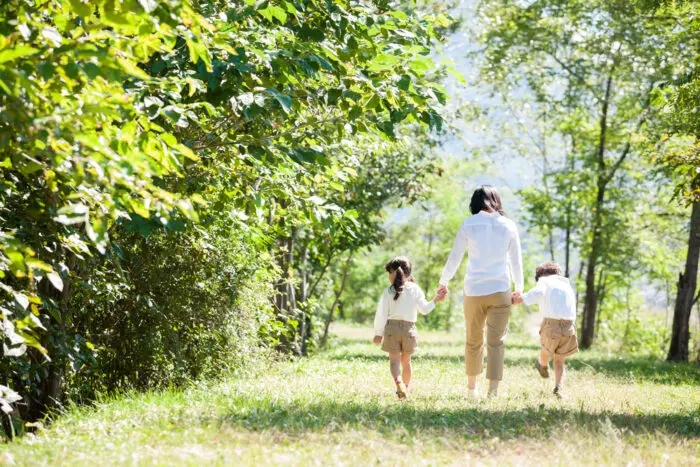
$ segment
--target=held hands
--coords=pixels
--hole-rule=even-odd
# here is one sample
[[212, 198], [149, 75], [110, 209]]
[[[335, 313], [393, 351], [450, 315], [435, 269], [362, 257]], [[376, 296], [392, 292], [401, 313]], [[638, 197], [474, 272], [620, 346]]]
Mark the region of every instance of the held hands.
[[447, 291], [440, 289], [439, 288], [433, 300], [436, 303], [438, 303], [445, 300], [447, 293]]
[[519, 305], [523, 303], [523, 301], [522, 294], [519, 292], [512, 292], [511, 297], [512, 304], [517, 305]]
[[381, 344], [383, 337], [381, 336], [374, 336], [373, 341], [374, 344]]
[[448, 293], [448, 287], [444, 285], [440, 285], [437, 290], [436, 293], [435, 298], [432, 300], [436, 303], [443, 301], [444, 301]]

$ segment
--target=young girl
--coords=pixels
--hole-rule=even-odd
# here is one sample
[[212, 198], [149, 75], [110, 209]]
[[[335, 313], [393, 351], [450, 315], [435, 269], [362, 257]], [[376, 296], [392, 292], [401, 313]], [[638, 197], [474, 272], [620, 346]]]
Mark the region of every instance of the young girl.
[[396, 393], [399, 399], [405, 399], [411, 377], [411, 355], [417, 347], [417, 332], [415, 324], [418, 311], [425, 315], [433, 310], [437, 302], [444, 300], [446, 293], [439, 291], [432, 301], [427, 301], [424, 293], [411, 276], [411, 265], [407, 257], [397, 257], [385, 264], [385, 269], [388, 273], [388, 278], [391, 285], [385, 289], [380, 299], [375, 317], [374, 328], [375, 332], [374, 343], [379, 345], [383, 341], [382, 350], [389, 353], [391, 375], [394, 379], [397, 389]]

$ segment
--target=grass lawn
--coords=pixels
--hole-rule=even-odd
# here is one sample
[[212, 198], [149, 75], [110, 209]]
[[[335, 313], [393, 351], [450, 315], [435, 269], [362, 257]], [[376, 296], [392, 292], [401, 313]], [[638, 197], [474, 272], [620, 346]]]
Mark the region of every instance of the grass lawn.
[[73, 409], [45, 430], [0, 447], [0, 464], [20, 465], [285, 465], [700, 465], [700, 368], [696, 365], [673, 365], [649, 359], [620, 357], [591, 351], [578, 353], [569, 363], [564, 401], [551, 395], [553, 382], [540, 379], [532, 365], [539, 349], [530, 338], [510, 336], [506, 352], [506, 371], [497, 400], [466, 399], [462, 335], [420, 331], [421, 347], [414, 359], [414, 376], [408, 401], [396, 401], [386, 356], [370, 342], [371, 329], [336, 325], [333, 348], [311, 358], [277, 364], [253, 377], [222, 380], [179, 391], [123, 397], [101, 403], [94, 408]]

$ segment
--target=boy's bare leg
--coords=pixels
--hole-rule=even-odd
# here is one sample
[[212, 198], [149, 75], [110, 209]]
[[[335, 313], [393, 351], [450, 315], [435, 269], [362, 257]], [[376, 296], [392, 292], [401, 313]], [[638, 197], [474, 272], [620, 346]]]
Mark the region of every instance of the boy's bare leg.
[[476, 380], [477, 376], [475, 375], [468, 375], [468, 389], [472, 390], [475, 389], [476, 384]]
[[540, 359], [540, 366], [544, 367], [548, 367], [550, 356], [550, 354], [543, 349], [541, 350]]
[[403, 370], [402, 373], [402, 379], [405, 385], [408, 386], [411, 380], [412, 375], [412, 371], [411, 354], [409, 353], [402, 353], [401, 356], [401, 362]]
[[565, 371], [565, 367], [564, 363], [566, 357], [558, 355], [554, 355], [554, 361], [555, 381], [555, 385], [561, 387], [563, 380]]
[[390, 371], [393, 378], [395, 382], [399, 381], [401, 361], [401, 353], [389, 353], [390, 365]]

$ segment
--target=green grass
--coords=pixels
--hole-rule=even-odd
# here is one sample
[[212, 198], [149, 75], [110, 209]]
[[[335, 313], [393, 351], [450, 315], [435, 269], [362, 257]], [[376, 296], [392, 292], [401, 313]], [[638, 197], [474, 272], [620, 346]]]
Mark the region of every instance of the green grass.
[[571, 359], [566, 384], [566, 398], [560, 402], [551, 395], [552, 381], [538, 378], [532, 364], [539, 348], [525, 338], [509, 337], [504, 378], [498, 400], [466, 400], [461, 335], [421, 332], [421, 348], [414, 360], [414, 376], [409, 401], [396, 401], [385, 355], [369, 342], [370, 329], [338, 326], [332, 349], [312, 358], [277, 364], [253, 377], [208, 383], [183, 391], [128, 396], [102, 403], [93, 408], [73, 409], [44, 431], [1, 447], [0, 463], [20, 465], [173, 465], [371, 465], [591, 465], [691, 465], [700, 463], [700, 370], [697, 365], [673, 365], [643, 358], [625, 358], [593, 352], [581, 352]]

